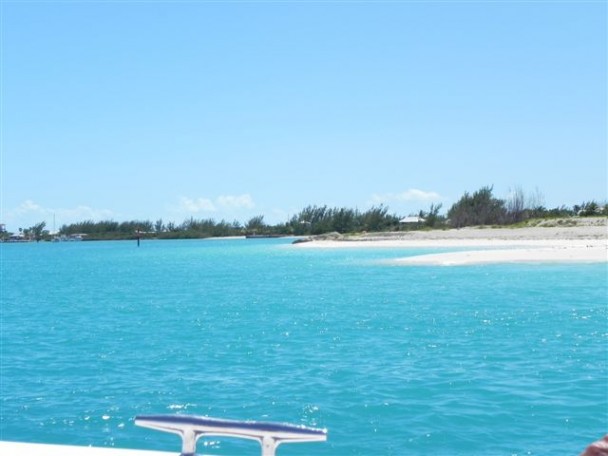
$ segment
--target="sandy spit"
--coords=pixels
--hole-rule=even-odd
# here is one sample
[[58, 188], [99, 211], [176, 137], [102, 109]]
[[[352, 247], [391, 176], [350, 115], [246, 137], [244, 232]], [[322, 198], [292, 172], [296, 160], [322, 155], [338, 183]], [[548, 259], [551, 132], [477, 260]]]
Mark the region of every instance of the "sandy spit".
[[608, 262], [608, 235], [607, 218], [587, 220], [583, 224], [576, 226], [531, 227], [519, 228], [470, 228], [446, 230], [400, 232], [392, 233], [374, 233], [342, 238], [335, 240], [316, 240], [295, 245], [298, 248], [360, 248], [364, 247], [381, 248], [457, 248], [463, 251], [412, 256], [390, 261], [396, 265], [455, 265], [520, 262]]

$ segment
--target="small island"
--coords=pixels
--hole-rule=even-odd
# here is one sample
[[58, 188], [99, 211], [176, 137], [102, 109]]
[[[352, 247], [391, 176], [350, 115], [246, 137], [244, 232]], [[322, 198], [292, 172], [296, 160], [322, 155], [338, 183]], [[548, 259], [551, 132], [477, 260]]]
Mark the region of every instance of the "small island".
[[433, 246], [451, 246], [450, 242], [465, 243], [473, 236], [478, 246], [481, 239], [492, 238], [507, 241], [542, 238], [553, 240], [561, 236], [580, 236], [567, 228], [585, 232], [595, 230], [593, 236], [605, 239], [608, 216], [608, 204], [591, 201], [568, 207], [564, 205], [547, 209], [538, 195], [528, 196], [518, 188], [505, 200], [494, 196], [492, 186], [486, 186], [472, 193], [467, 192], [443, 214], [441, 204], [431, 204], [430, 208], [406, 215], [391, 214], [388, 207], [381, 205], [363, 211], [346, 207], [334, 208], [312, 205], [306, 207], [285, 222], [273, 225], [265, 223], [263, 215], [254, 216], [246, 222], [189, 218], [178, 224], [173, 222], [138, 220], [120, 222], [111, 220], [97, 221], [85, 221], [64, 225], [57, 231], [49, 231], [44, 221], [15, 233], [6, 232], [0, 224], [0, 241], [7, 242], [172, 239], [201, 239], [219, 237], [271, 238], [289, 236], [296, 237], [299, 244], [315, 241], [313, 245], [330, 245], [329, 241], [336, 241], [342, 245], [344, 241], [375, 241], [374, 245], [387, 245], [392, 242], [432, 242]]

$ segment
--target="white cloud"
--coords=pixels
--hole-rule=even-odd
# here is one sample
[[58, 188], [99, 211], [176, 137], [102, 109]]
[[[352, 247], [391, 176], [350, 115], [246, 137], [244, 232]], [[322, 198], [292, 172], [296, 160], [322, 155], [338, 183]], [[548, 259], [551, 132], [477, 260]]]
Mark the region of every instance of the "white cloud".
[[408, 202], [412, 201], [417, 202], [427, 202], [440, 200], [441, 196], [436, 192], [419, 190], [420, 189], [409, 189], [400, 193], [372, 194], [372, 203], [376, 204], [380, 204], [392, 202]]
[[[115, 214], [111, 211], [106, 209], [97, 209], [84, 205], [80, 205], [73, 208], [50, 208], [44, 207], [28, 199], [15, 208], [7, 211], [4, 215], [4, 221], [12, 225], [18, 226], [25, 227], [44, 221], [47, 223], [47, 228], [53, 230], [53, 221], [56, 221], [58, 229], [62, 225], [89, 220], [93, 220], [97, 221], [110, 218]], [[11, 230], [15, 228], [11, 226]]]
[[206, 212], [213, 212], [217, 210], [215, 206], [212, 201], [206, 198], [200, 198], [194, 199], [186, 197], [181, 197], [179, 204], [179, 209], [183, 211], [191, 213]]
[[85, 205], [80, 205], [74, 208], [47, 208], [43, 207], [31, 200], [26, 200], [17, 207], [7, 213], [7, 218], [17, 218], [23, 216], [40, 216], [45, 217], [54, 216], [61, 219], [97, 220], [110, 217], [113, 215], [112, 211], [105, 209], [95, 209]]
[[180, 197], [179, 202], [178, 211], [190, 213], [209, 212], [216, 212], [224, 210], [231, 211], [245, 209], [251, 209], [255, 207], [255, 204], [252, 198], [249, 194], [243, 194], [241, 195], [224, 195], [218, 196], [214, 201], [208, 198], [198, 197], [200, 198]]
[[85, 205], [81, 205], [71, 209], [60, 209], [54, 212], [59, 219], [67, 219], [74, 221], [92, 220], [96, 221], [108, 219], [114, 217], [114, 212], [107, 209], [96, 209]]
[[42, 207], [31, 200], [26, 200], [16, 209], [15, 209], [14, 213], [19, 214], [24, 214], [30, 212], [42, 212], [46, 211]]
[[248, 194], [243, 194], [238, 196], [226, 195], [222, 195], [217, 198], [217, 204], [225, 208], [239, 209], [243, 208], [247, 209], [251, 209], [255, 207], [252, 197]]

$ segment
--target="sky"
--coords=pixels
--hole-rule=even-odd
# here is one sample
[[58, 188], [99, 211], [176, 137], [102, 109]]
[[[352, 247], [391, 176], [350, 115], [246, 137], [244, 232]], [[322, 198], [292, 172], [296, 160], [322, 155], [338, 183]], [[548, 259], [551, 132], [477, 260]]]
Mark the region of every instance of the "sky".
[[404, 216], [442, 203], [444, 212], [464, 194], [490, 184], [498, 198], [507, 198], [514, 188], [541, 199], [546, 207], [569, 206], [590, 200], [607, 201], [607, 3], [603, 1], [224, 1], [0, 1], [1, 24], [1, 195], [0, 220], [10, 232], [44, 221], [49, 229], [84, 220], [148, 220], [180, 223], [189, 217], [244, 222], [260, 214], [268, 224], [283, 223], [310, 204], [365, 209], [383, 204], [393, 213]]

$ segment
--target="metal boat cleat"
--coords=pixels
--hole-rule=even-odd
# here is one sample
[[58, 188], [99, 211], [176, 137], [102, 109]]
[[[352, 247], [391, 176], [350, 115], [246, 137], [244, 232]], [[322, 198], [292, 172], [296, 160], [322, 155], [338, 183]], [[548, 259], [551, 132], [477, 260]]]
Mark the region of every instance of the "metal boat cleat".
[[327, 430], [289, 424], [265, 422], [229, 420], [198, 416], [176, 415], [151, 415], [149, 416], [138, 416], [134, 419], [136, 425], [161, 431], [177, 434], [182, 438], [181, 456], [196, 456], [196, 445], [199, 438], [205, 436], [222, 436], [256, 440], [261, 444], [261, 456], [275, 456], [277, 447], [282, 443], [318, 442], [327, 440]]

